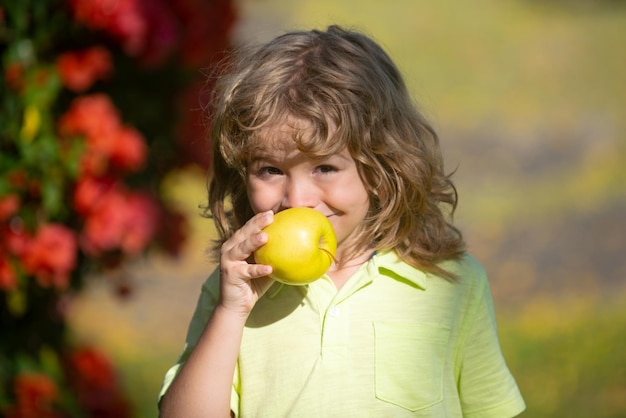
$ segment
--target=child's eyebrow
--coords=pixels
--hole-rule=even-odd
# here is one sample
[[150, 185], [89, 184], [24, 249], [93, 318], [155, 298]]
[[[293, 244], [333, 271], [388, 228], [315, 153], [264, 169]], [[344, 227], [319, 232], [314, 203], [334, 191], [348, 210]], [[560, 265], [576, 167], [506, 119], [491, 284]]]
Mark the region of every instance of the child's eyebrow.
[[276, 157], [273, 156], [269, 153], [254, 153], [256, 154], [252, 154], [248, 160], [248, 164], [252, 164], [262, 162], [270, 162], [276, 160]]
[[349, 152], [345, 149], [341, 151], [329, 154], [325, 156], [323, 156], [319, 157], [323, 160], [327, 160], [331, 159], [336, 158], [346, 161], [350, 161], [352, 158]]
[[[269, 150], [256, 150], [250, 154], [247, 160], [247, 165], [262, 163], [272, 164], [281, 159], [281, 157], [274, 154]], [[344, 161], [351, 161], [352, 157], [348, 151], [345, 149], [340, 152], [318, 155], [305, 153], [307, 158], [311, 161], [317, 163], [323, 163], [338, 159]]]
[[331, 155], [331, 156], [335, 156], [341, 159], [348, 161], [352, 160], [352, 157], [349, 152], [348, 153], [346, 149], [345, 151], [339, 152]]

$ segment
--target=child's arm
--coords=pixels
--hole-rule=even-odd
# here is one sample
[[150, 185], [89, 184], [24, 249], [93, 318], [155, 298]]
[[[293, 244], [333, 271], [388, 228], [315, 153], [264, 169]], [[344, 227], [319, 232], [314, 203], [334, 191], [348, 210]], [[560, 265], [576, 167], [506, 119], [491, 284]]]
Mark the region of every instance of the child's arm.
[[272, 271], [269, 266], [247, 263], [253, 252], [267, 241], [267, 235], [261, 232], [264, 227], [270, 224], [273, 218], [270, 211], [255, 216], [222, 245], [220, 265], [220, 299], [195, 347], [161, 402], [161, 417], [228, 417], [230, 413], [230, 401], [233, 378], [244, 326], [248, 316], [257, 301], [272, 284], [272, 280], [266, 277]]

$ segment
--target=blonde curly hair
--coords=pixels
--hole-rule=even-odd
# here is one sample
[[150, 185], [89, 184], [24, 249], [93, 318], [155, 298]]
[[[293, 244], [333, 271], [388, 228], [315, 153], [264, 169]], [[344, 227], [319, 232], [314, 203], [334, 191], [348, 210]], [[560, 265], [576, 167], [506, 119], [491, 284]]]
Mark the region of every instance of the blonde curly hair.
[[219, 234], [215, 250], [254, 214], [247, 196], [246, 169], [252, 155], [267, 139], [267, 130], [290, 119], [306, 121], [307, 130], [294, 128], [293, 139], [301, 151], [315, 157], [327, 156], [348, 148], [369, 195], [369, 212], [357, 231], [352, 250], [356, 253], [369, 249], [382, 250], [394, 249], [401, 259], [418, 268], [453, 279], [452, 275], [439, 267], [441, 261], [460, 258], [465, 249], [462, 233], [450, 222], [457, 204], [457, 193], [449, 175], [445, 173], [438, 136], [413, 103], [399, 70], [380, 46], [364, 34], [332, 26], [325, 31], [318, 30], [289, 32], [251, 51], [242, 51], [234, 57], [214, 89], [215, 98], [209, 111], [213, 152], [209, 200], [205, 215], [213, 218]]

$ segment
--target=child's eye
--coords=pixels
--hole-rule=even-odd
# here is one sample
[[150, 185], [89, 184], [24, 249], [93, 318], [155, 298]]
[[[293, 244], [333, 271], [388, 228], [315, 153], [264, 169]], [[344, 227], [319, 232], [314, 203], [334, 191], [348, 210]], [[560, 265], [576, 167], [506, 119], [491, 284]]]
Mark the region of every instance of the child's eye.
[[334, 166], [328, 165], [321, 165], [317, 167], [316, 166], [316, 170], [324, 174], [333, 172], [337, 170]]
[[258, 170], [258, 175], [271, 175], [269, 176], [275, 175], [279, 175], [283, 174], [281, 170], [275, 167], [267, 166], [268, 167], [263, 167]]

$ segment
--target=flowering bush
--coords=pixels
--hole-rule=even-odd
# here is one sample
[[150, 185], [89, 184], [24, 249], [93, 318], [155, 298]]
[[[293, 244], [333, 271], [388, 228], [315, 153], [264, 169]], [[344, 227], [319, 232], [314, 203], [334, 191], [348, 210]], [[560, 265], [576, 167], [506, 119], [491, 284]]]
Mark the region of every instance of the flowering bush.
[[159, 196], [161, 181], [173, 170], [188, 164], [206, 165], [208, 153], [203, 143], [198, 96], [205, 86], [199, 70], [214, 65], [228, 46], [228, 35], [236, 16], [230, 0], [21, 0], [0, 3], [0, 50], [2, 62], [0, 108], [0, 415], [10, 417], [125, 417], [132, 412], [116, 380], [114, 368], [107, 356], [96, 348], [71, 346], [64, 317], [68, 301], [94, 272], [118, 268], [123, 263], [157, 247], [175, 256], [184, 238], [184, 219]]

